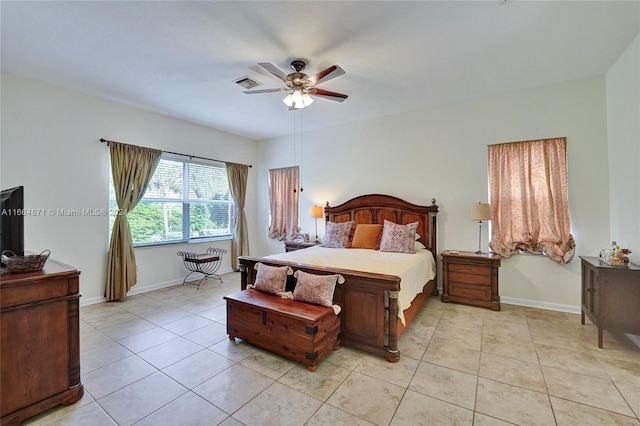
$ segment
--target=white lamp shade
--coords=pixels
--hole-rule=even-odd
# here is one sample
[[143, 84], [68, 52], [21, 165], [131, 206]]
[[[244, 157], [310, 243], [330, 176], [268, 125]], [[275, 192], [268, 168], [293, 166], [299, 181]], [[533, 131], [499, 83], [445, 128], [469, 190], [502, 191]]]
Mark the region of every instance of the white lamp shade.
[[322, 218], [323, 216], [323, 207], [321, 206], [313, 205], [315, 206], [311, 206], [309, 211], [310, 217], [315, 219]]
[[471, 220], [477, 220], [475, 221], [486, 220], [491, 220], [491, 215], [490, 204], [486, 203], [478, 203], [471, 206]]

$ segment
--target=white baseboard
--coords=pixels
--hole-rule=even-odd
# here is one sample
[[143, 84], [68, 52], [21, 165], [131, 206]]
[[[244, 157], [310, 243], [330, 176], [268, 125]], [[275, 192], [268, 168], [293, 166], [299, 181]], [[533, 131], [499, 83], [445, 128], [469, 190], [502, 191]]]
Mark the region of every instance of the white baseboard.
[[[543, 309], [571, 313], [580, 314], [581, 312], [580, 306], [566, 305], [543, 302], [524, 299], [506, 297], [500, 296], [501, 303]], [[443, 294], [442, 288], [439, 288], [439, 295]]]
[[[183, 278], [178, 279], [172, 280], [160, 283], [151, 284], [139, 288], [135, 286], [131, 288], [127, 295], [131, 296], [148, 292], [183, 283]], [[80, 301], [80, 307], [106, 302], [106, 297], [96, 297], [88, 299], [83, 299], [81, 296]], [[232, 268], [226, 268], [228, 269], [217, 271], [220, 275], [228, 273], [235, 272]]]
[[80, 297], [80, 307], [87, 306], [104, 302], [106, 302], [106, 298], [104, 297], [96, 297], [88, 299], [84, 297]]
[[530, 307], [549, 310], [569, 313], [580, 314], [581, 312], [580, 306], [567, 305], [544, 302], [524, 299], [506, 297], [500, 296], [501, 302], [502, 303]]

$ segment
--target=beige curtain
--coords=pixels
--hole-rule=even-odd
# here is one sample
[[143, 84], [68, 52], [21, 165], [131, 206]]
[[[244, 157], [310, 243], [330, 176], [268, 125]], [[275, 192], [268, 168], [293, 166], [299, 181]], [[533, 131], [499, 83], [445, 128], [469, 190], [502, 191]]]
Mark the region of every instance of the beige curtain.
[[570, 231], [567, 183], [567, 138], [549, 139], [493, 145], [489, 145], [489, 178], [491, 205], [491, 249], [502, 256], [508, 257], [521, 250], [532, 254], [544, 254], [555, 262], [562, 264], [570, 262], [575, 252], [575, 242]]
[[492, 228], [490, 246], [493, 251], [505, 257], [509, 257], [520, 250], [535, 254], [544, 254], [555, 262], [562, 264], [568, 263], [573, 258], [575, 250], [575, 242], [570, 232], [567, 179], [566, 138], [549, 139], [493, 145], [489, 145], [489, 170]]
[[273, 169], [269, 170], [269, 188], [270, 210], [271, 220], [269, 228], [269, 238], [281, 240], [292, 239], [296, 237], [298, 224], [300, 183], [299, 178], [299, 167], [286, 167], [288, 168]]
[[247, 220], [246, 221], [245, 206], [246, 191], [248, 176], [248, 165], [232, 163], [226, 163], [226, 167], [230, 191], [236, 207], [236, 212], [231, 249], [232, 258], [231, 262], [233, 270], [238, 270], [238, 257], [250, 254], [249, 246]]
[[115, 190], [116, 201], [120, 210], [126, 214], [116, 216], [113, 226], [110, 244], [105, 294], [107, 301], [124, 300], [130, 288], [135, 285], [137, 280], [135, 256], [126, 212], [133, 210], [143, 195], [161, 157], [162, 151], [125, 144], [109, 142], [112, 174]]

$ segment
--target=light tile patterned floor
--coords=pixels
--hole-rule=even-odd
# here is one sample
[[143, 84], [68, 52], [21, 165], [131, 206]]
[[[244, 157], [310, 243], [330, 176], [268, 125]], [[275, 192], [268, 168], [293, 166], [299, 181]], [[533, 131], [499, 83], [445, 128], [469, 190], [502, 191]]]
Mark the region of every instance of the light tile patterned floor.
[[597, 349], [596, 328], [590, 324], [582, 326], [578, 315], [507, 305], [499, 312], [442, 302], [433, 297], [399, 341], [403, 359], [394, 363], [344, 346], [328, 356], [313, 374], [303, 366], [238, 341], [232, 344], [226, 336], [226, 310], [222, 296], [239, 290], [239, 273], [224, 275], [224, 285], [209, 279], [198, 290], [191, 286], [176, 286], [130, 297], [125, 302], [94, 305], [81, 308], [81, 371], [86, 394], [77, 404], [53, 409], [26, 422], [35, 425], [307, 425], [640, 425], [640, 350], [626, 335], [605, 333], [605, 349]]

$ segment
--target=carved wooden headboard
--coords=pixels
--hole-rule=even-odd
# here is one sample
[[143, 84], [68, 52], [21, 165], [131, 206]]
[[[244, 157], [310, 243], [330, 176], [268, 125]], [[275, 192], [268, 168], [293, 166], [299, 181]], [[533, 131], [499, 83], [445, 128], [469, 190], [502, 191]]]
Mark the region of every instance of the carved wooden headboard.
[[438, 211], [435, 198], [431, 200], [432, 204], [428, 206], [415, 205], [393, 196], [378, 194], [369, 194], [356, 197], [340, 205], [332, 207], [327, 203], [324, 210], [326, 221], [338, 223], [347, 222], [353, 220], [358, 224], [383, 224], [385, 219], [398, 224], [406, 224], [418, 221], [417, 233], [422, 237], [418, 240], [425, 245], [437, 259], [436, 246], [436, 215]]

